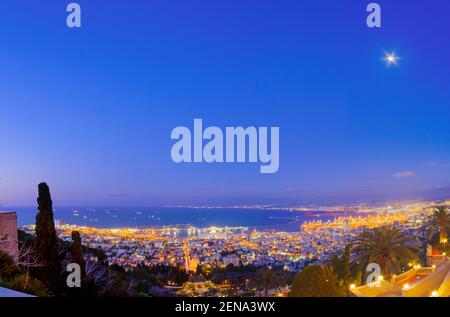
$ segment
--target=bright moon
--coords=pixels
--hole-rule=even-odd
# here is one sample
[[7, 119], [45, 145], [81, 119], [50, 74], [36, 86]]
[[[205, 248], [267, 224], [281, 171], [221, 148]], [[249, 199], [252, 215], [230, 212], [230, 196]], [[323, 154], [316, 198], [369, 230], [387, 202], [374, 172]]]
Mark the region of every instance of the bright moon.
[[394, 53], [386, 53], [384, 59], [386, 62], [388, 66], [393, 65], [397, 65], [399, 57]]

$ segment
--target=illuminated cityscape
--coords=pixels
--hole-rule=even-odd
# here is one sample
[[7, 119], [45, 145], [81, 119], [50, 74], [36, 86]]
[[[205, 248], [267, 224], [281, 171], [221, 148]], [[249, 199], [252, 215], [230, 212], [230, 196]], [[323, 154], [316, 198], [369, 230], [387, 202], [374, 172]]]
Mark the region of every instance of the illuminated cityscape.
[[[320, 220], [309, 221], [299, 225], [298, 232], [288, 232], [269, 230], [258, 230], [247, 227], [220, 227], [198, 228], [187, 226], [177, 226], [157, 228], [99, 228], [56, 223], [58, 236], [63, 240], [70, 241], [72, 232], [77, 230], [81, 234], [83, 244], [90, 248], [100, 249], [105, 253], [109, 265], [115, 264], [130, 270], [141, 265], [150, 267], [160, 265], [181, 267], [188, 272], [197, 272], [198, 266], [205, 267], [249, 266], [278, 268], [290, 272], [300, 272], [305, 265], [324, 262], [333, 254], [340, 251], [364, 230], [394, 224], [406, 231], [415, 231], [419, 229], [435, 202], [404, 202], [374, 208], [364, 207], [363, 211], [356, 212], [351, 216], [336, 217], [334, 221], [324, 222]], [[34, 226], [26, 226], [27, 232], [32, 233]], [[305, 208], [295, 208], [301, 212], [305, 212]], [[335, 212], [342, 208], [334, 208]]]
[[[112, 302], [124, 310], [121, 315], [135, 315], [118, 298], [162, 298], [152, 302], [142, 301], [148, 314], [161, 305], [164, 311], [209, 315], [213, 312], [276, 312], [281, 316], [303, 311], [305, 302], [314, 308], [364, 312], [367, 307], [339, 307], [343, 302], [363, 303], [363, 297], [450, 297], [450, 89], [450, 57], [449, 24], [450, 0], [306, 1], [296, 0], [186, 1], [70, 1], [64, 2], [2, 0], [0, 6], [0, 104], [2, 119], [0, 133], [0, 297], [23, 297], [75, 299], [73, 303], [41, 310], [63, 315], [67, 306], [83, 309], [79, 317], [90, 311], [80, 299], [113, 298]], [[339, 304], [323, 304], [309, 298], [338, 298]], [[295, 309], [282, 311], [290, 303]]]

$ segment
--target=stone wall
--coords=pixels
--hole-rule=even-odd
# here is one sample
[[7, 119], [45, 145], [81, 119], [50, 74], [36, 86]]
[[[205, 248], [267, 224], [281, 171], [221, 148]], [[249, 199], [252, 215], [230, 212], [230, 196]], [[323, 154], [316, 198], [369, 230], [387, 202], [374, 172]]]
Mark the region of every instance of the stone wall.
[[0, 212], [0, 251], [5, 252], [14, 258], [19, 254], [18, 246], [18, 239], [17, 220], [17, 216], [15, 212]]

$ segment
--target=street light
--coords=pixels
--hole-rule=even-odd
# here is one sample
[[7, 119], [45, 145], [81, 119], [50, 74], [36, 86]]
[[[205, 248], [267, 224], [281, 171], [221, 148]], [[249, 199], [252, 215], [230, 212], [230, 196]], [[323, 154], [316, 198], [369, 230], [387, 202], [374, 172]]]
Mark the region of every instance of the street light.
[[449, 239], [445, 238], [441, 240], [441, 244], [442, 243], [444, 247], [444, 252], [446, 249], [446, 245], [448, 241], [448, 240]]

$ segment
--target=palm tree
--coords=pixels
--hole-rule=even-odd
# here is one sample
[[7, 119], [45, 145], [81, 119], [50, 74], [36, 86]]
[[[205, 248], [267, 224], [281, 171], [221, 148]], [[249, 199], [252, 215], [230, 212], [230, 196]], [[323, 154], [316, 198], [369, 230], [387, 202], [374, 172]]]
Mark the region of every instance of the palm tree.
[[402, 264], [406, 263], [409, 261], [417, 259], [416, 253], [417, 251], [415, 238], [402, 232], [397, 226], [384, 226], [365, 231], [356, 238], [353, 242], [352, 252], [355, 256], [354, 261], [358, 262], [362, 264], [376, 263], [380, 265], [383, 273], [388, 277], [393, 273], [397, 273], [401, 270]]
[[447, 240], [448, 236], [448, 230], [450, 227], [450, 214], [447, 206], [438, 206], [434, 211], [431, 217], [431, 223], [432, 233], [439, 229], [439, 242], [445, 244]]
[[333, 271], [345, 290], [348, 290], [350, 285], [356, 278], [358, 272], [353, 269], [358, 269], [351, 260], [351, 244], [347, 244], [345, 248], [341, 252], [337, 252], [331, 255], [328, 260], [327, 263], [331, 270]]
[[262, 287], [264, 290], [264, 297], [268, 297], [268, 293], [270, 288], [279, 288], [283, 283], [281, 276], [272, 270], [271, 269], [267, 269], [259, 272], [258, 277], [256, 282], [258, 286]]

